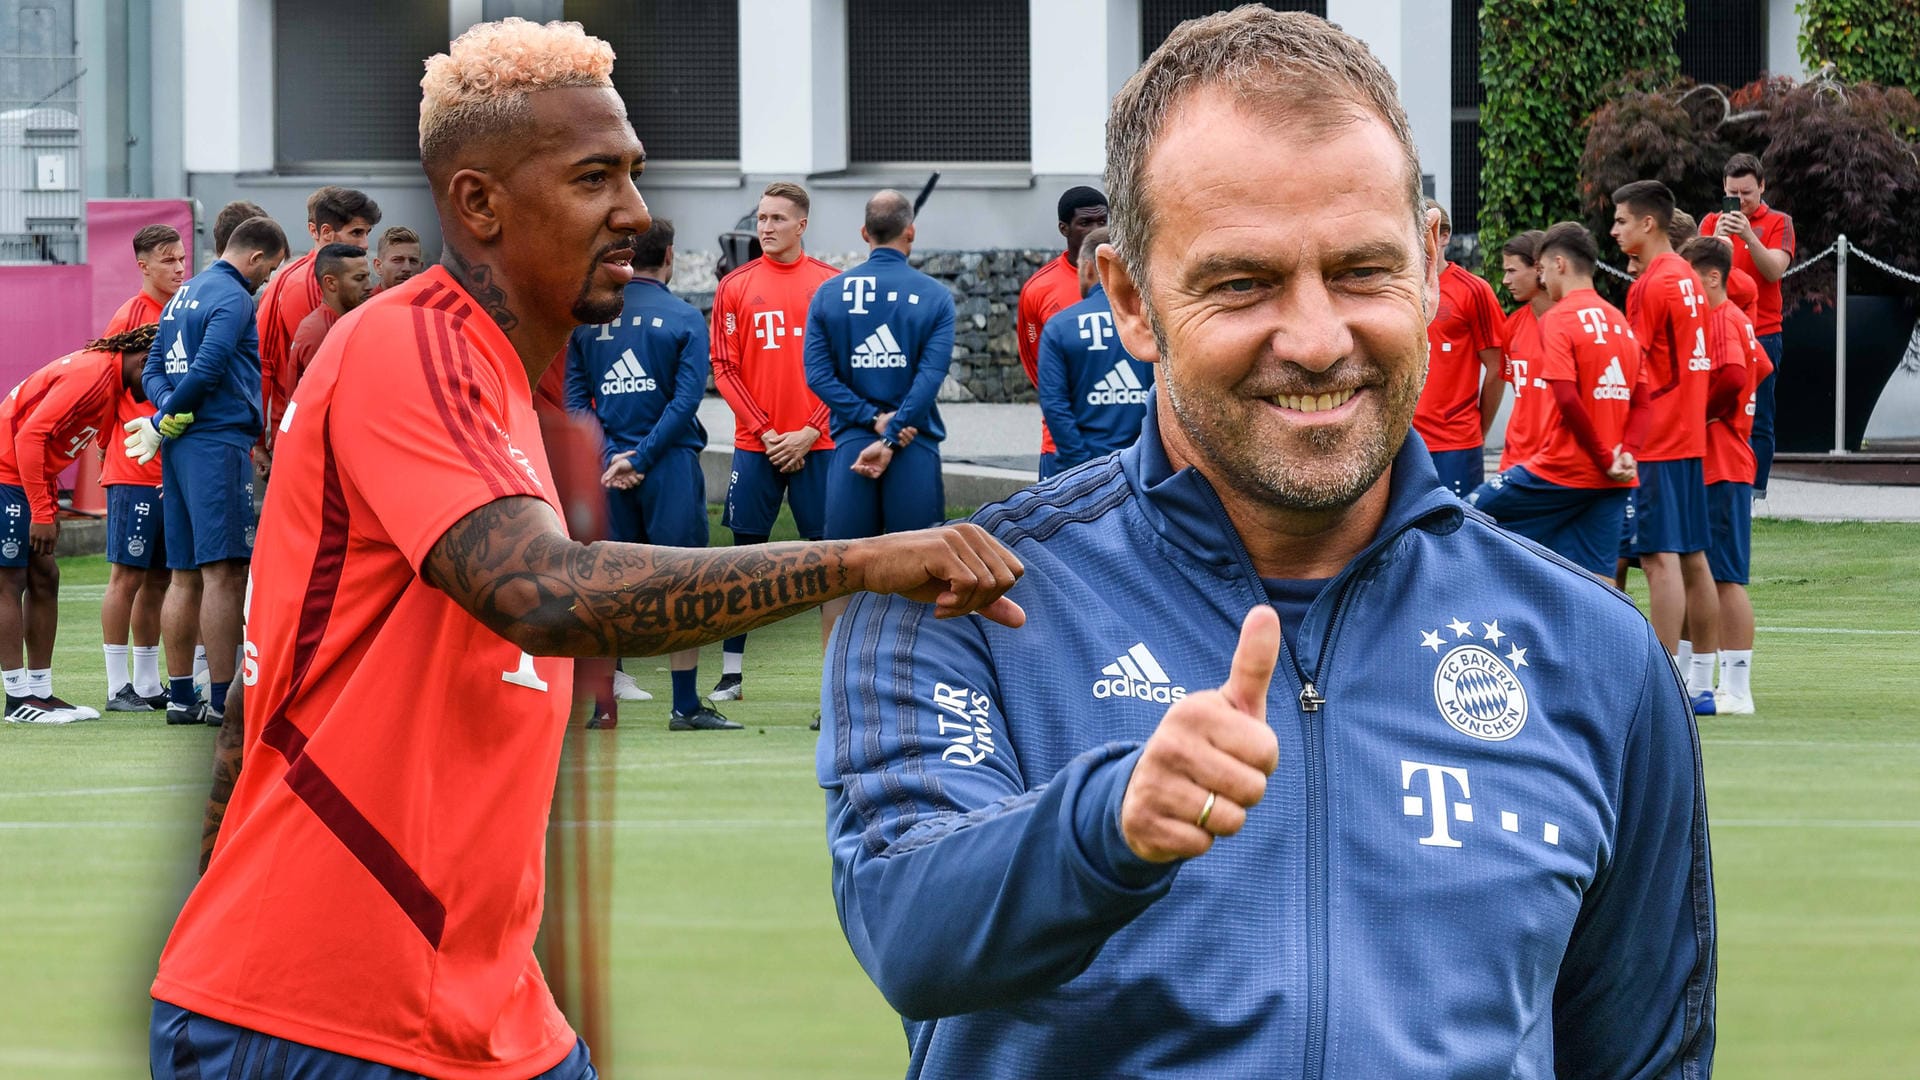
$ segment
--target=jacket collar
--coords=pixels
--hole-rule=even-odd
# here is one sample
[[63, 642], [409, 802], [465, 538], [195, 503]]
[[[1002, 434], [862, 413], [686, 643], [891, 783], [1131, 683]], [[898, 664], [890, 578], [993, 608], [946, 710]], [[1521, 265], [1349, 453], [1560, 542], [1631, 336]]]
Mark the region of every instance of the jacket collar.
[[[1196, 468], [1173, 469], [1166, 453], [1157, 420], [1156, 390], [1150, 392], [1140, 439], [1120, 455], [1122, 469], [1135, 493], [1137, 503], [1151, 528], [1172, 546], [1227, 574], [1240, 567], [1252, 573], [1250, 560], [1215, 490]], [[1392, 465], [1388, 506], [1379, 530], [1348, 567], [1363, 561], [1405, 531], [1416, 527], [1440, 534], [1454, 532], [1464, 520], [1464, 505], [1442, 486], [1428, 450], [1418, 434], [1410, 430]]]
[[890, 261], [902, 263], [907, 262], [907, 256], [896, 249], [885, 247], [875, 247], [870, 249], [869, 262]]

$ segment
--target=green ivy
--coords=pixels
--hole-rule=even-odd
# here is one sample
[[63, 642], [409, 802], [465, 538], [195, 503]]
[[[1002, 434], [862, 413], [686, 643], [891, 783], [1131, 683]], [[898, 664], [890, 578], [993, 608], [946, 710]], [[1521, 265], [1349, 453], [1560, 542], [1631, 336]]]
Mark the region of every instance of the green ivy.
[[1684, 0], [1487, 0], [1480, 8], [1482, 102], [1480, 146], [1484, 165], [1481, 178], [1480, 234], [1488, 278], [1499, 284], [1499, 248], [1514, 234], [1560, 221], [1581, 219], [1577, 169], [1585, 137], [1584, 122], [1613, 92], [1669, 85], [1679, 72], [1674, 44], [1684, 25]]
[[1810, 71], [1832, 63], [1838, 78], [1845, 82], [1872, 82], [1889, 87], [1903, 87], [1920, 92], [1920, 0], [1799, 0], [1794, 7], [1802, 22], [1798, 45], [1799, 57]]

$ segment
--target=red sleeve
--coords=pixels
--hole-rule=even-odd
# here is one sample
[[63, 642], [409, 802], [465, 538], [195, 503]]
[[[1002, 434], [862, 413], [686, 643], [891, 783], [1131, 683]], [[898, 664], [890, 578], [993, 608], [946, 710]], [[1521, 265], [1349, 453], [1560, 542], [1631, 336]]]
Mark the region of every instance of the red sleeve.
[[1503, 348], [1505, 344], [1503, 329], [1505, 317], [1499, 305], [1497, 295], [1486, 281], [1475, 274], [1479, 316], [1476, 320], [1476, 353], [1491, 348]]
[[1741, 400], [1748, 386], [1748, 369], [1743, 365], [1716, 366], [1712, 373], [1708, 396], [1707, 413], [1708, 420], [1732, 421], [1742, 405]]
[[1623, 435], [1623, 449], [1637, 458], [1651, 424], [1652, 412], [1650, 404], [1649, 385], [1645, 377], [1646, 366], [1642, 363], [1630, 401], [1628, 414]]
[[1037, 387], [1039, 343], [1040, 331], [1044, 328], [1039, 324], [1037, 291], [1033, 286], [1031, 278], [1020, 293], [1017, 308], [1016, 333], [1018, 358], [1031, 383]]
[[[90, 381], [74, 373], [51, 379], [44, 394], [31, 413], [16, 429], [14, 448], [16, 465], [31, 508], [32, 522], [36, 524], [53, 523], [58, 510], [56, 492], [49, 481], [71, 459], [64, 455], [48, 455], [48, 443], [62, 423], [77, 414], [97, 414], [102, 412], [103, 398], [97, 391], [99, 380]], [[47, 467], [51, 456], [57, 462], [52, 470]], [[105, 422], [96, 420], [93, 426], [98, 430]]]
[[[377, 363], [340, 363], [326, 417], [327, 439], [346, 487], [365, 504], [380, 527], [417, 572], [434, 545], [461, 518], [489, 502], [512, 496], [543, 498], [540, 482], [508, 438], [507, 396], [496, 365], [464, 342], [457, 330], [416, 337], [411, 324], [412, 306], [394, 305], [386, 311], [361, 317], [344, 346], [348, 353], [369, 349], [380, 357]], [[296, 412], [295, 426], [307, 417]]]
[[754, 399], [746, 384], [740, 365], [746, 328], [740, 327], [733, 309], [733, 291], [723, 282], [714, 302], [711, 331], [713, 376], [716, 388], [735, 414], [756, 437], [771, 428], [770, 416]]
[[1788, 255], [1790, 259], [1795, 255], [1797, 242], [1795, 230], [1791, 217], [1786, 214], [1774, 211], [1781, 218], [1781, 223], [1778, 233], [1778, 245], [1777, 250], [1784, 250]]
[[1581, 403], [1578, 386], [1574, 381], [1565, 379], [1549, 379], [1548, 384], [1553, 393], [1563, 421], [1580, 446], [1599, 466], [1603, 472], [1613, 465], [1613, 453], [1602, 446], [1590, 417]]

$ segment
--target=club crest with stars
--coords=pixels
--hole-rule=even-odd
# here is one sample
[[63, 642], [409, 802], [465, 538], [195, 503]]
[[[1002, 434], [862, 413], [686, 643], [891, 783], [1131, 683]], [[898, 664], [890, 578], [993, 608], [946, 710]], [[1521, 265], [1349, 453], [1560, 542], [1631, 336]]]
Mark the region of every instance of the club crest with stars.
[[[1421, 633], [1420, 646], [1441, 657], [1432, 681], [1435, 701], [1442, 716], [1457, 732], [1485, 741], [1505, 741], [1517, 735], [1528, 716], [1528, 697], [1516, 671], [1528, 666], [1527, 651], [1500, 629], [1498, 619], [1481, 623], [1477, 635], [1472, 624], [1457, 617], [1443, 627]], [[1504, 657], [1496, 651], [1506, 645]]]

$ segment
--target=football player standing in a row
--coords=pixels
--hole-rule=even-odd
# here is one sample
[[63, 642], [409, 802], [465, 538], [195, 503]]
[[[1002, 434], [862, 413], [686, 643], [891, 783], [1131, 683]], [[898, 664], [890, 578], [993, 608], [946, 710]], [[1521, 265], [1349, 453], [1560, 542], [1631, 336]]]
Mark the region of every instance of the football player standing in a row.
[[[1080, 255], [1087, 234], [1108, 224], [1107, 197], [1096, 188], [1078, 185], [1063, 192], [1057, 203], [1058, 228], [1065, 240], [1064, 252], [1032, 274], [1022, 288], [1017, 305], [1017, 355], [1031, 383], [1038, 387], [1038, 369], [1041, 333], [1054, 314], [1079, 302], [1086, 293], [1080, 282]], [[1061, 470], [1056, 458], [1057, 448], [1047, 424], [1042, 420], [1038, 478], [1045, 479]]]
[[1111, 304], [1099, 282], [1096, 252], [1108, 239], [1108, 230], [1103, 226], [1086, 234], [1078, 265], [1085, 298], [1049, 319], [1041, 335], [1038, 386], [1040, 405], [1055, 446], [1053, 469], [1060, 473], [1132, 444], [1139, 434], [1154, 377], [1152, 367], [1130, 355], [1116, 333]]
[[903, 599], [859, 595], [839, 622], [828, 658], [819, 754], [838, 908], [852, 951], [907, 1022], [910, 1074], [925, 1080], [1068, 1076], [1545, 1077], [1707, 1076], [1714, 1043], [1715, 932], [1706, 816], [1695, 723], [1666, 651], [1629, 599], [1500, 529], [1448, 492], [1409, 426], [1426, 372], [1427, 325], [1440, 298], [1439, 219], [1421, 205], [1418, 155], [1395, 82], [1362, 43], [1317, 17], [1249, 6], [1181, 24], [1116, 94], [1106, 128], [1112, 243], [1097, 258], [1127, 350], [1158, 365], [1151, 415], [1133, 447], [982, 510], [975, 520], [1007, 544], [1030, 571], [1009, 594], [1029, 613], [1028, 638]]
[[[1502, 332], [1505, 316], [1490, 285], [1480, 276], [1449, 260], [1439, 274], [1439, 304], [1427, 331], [1430, 352], [1427, 377], [1412, 422], [1432, 455], [1443, 485], [1463, 499], [1484, 481], [1484, 444], [1505, 391]], [[1426, 199], [1426, 208], [1439, 214], [1442, 252], [1451, 237], [1450, 218], [1437, 201]]]

